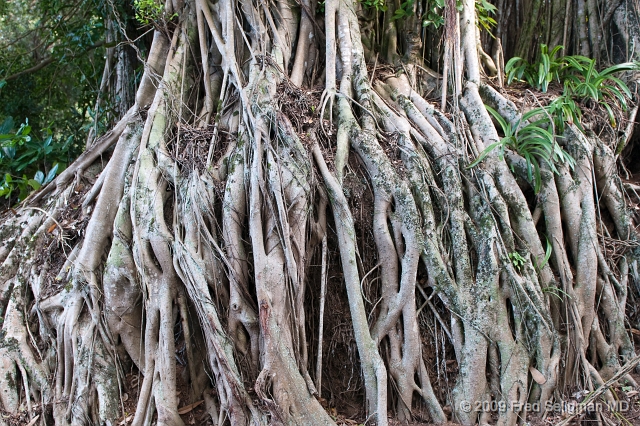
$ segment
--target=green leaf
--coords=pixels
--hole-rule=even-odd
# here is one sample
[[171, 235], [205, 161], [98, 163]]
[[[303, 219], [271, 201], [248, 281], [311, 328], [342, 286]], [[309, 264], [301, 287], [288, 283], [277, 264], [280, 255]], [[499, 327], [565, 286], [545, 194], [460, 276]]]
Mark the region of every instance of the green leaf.
[[609, 67], [599, 73], [602, 76], [608, 76], [615, 73], [627, 71], [632, 71], [640, 69], [640, 63], [636, 62], [626, 62]]
[[492, 107], [485, 105], [486, 110], [496, 119], [502, 128], [502, 129], [505, 133], [505, 137], [509, 132], [506, 130], [510, 127], [502, 116], [495, 110]]
[[20, 192], [19, 193], [18, 200], [21, 201], [25, 199], [29, 194], [30, 193], [28, 185], [24, 183], [22, 183], [22, 184], [18, 186]]
[[601, 102], [601, 104], [604, 106], [608, 113], [610, 121], [611, 126], [615, 128], [616, 126], [616, 122], [614, 113], [612, 109], [609, 104], [605, 102]]
[[16, 152], [16, 148], [13, 146], [5, 146], [7, 147], [3, 147], [2, 150], [7, 158], [12, 159], [16, 158], [15, 157]]
[[560, 50], [564, 49], [564, 46], [560, 45], [556, 45], [552, 51], [551, 51], [550, 55], [552, 58], [556, 58], [555, 57]]
[[502, 144], [502, 141], [498, 141], [491, 144], [484, 149], [477, 158], [477, 159], [465, 168], [469, 169], [472, 168], [479, 164], [489, 153]]
[[514, 57], [509, 60], [505, 66], [505, 72], [506, 74], [510, 74], [513, 68], [514, 69], [515, 68], [517, 63], [521, 62], [525, 62], [522, 58], [518, 57]]
[[35, 175], [34, 178], [40, 185], [44, 184], [45, 176], [43, 172], [39, 170], [38, 170]]
[[42, 186], [37, 180], [33, 179], [29, 179], [27, 183], [35, 190], [38, 190]]
[[632, 97], [630, 96], [626, 96], [617, 88], [613, 86], [607, 86], [606, 91], [612, 93], [613, 95], [614, 96], [609, 95], [609, 96], [614, 97], [621, 103], [624, 109], [626, 109], [626, 99]]
[[44, 180], [43, 184], [46, 184], [50, 182], [56, 177], [59, 166], [59, 165], [57, 162], [51, 169], [47, 175], [45, 180]]

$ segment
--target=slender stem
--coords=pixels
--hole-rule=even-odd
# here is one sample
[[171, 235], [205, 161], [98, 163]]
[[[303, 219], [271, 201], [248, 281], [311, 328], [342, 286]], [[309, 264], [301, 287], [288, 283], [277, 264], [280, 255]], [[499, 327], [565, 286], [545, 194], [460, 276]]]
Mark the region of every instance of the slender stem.
[[322, 371], [323, 327], [327, 280], [327, 237], [325, 232], [322, 242], [322, 262], [320, 299], [319, 326], [318, 336], [319, 334], [318, 351], [316, 369], [316, 384], [318, 395], [321, 398], [322, 390], [321, 384], [322, 378]]

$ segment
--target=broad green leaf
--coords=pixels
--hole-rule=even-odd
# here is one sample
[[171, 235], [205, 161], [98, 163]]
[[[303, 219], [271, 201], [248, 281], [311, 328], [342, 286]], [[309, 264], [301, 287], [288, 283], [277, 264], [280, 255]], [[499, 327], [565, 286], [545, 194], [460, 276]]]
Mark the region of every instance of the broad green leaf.
[[43, 184], [46, 184], [52, 181], [55, 177], [57, 173], [59, 166], [59, 165], [57, 162], [51, 169], [47, 175], [45, 180], [44, 180]]
[[29, 179], [27, 183], [35, 190], [37, 190], [42, 186], [37, 180], [33, 179]]
[[44, 182], [45, 176], [43, 172], [39, 170], [38, 170], [35, 175], [34, 178], [38, 183], [42, 185]]

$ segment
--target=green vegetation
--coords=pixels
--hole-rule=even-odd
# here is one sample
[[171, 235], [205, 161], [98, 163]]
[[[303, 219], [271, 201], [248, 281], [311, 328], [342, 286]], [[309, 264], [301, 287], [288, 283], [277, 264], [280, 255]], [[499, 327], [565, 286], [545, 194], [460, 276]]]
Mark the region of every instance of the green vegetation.
[[514, 57], [509, 60], [505, 66], [505, 72], [507, 79], [507, 84], [511, 84], [514, 79], [526, 81], [531, 86], [543, 92], [547, 92], [548, 86], [554, 79], [559, 82], [565, 74], [570, 66], [567, 57], [557, 57], [558, 52], [564, 48], [561, 46], [557, 46], [549, 53], [547, 45], [541, 43], [540, 50], [540, 58], [539, 62], [532, 64], [520, 57]]
[[43, 185], [50, 182], [57, 174], [63, 170], [69, 162], [79, 154], [79, 147], [73, 144], [73, 136], [69, 136], [64, 142], [55, 139], [50, 129], [46, 129], [47, 136], [41, 140], [36, 139], [31, 136], [31, 126], [26, 122], [15, 131], [14, 126], [14, 120], [8, 116], [0, 126], [0, 196], [9, 199], [17, 196], [18, 201], [23, 200], [31, 191], [39, 189]]
[[602, 106], [607, 112], [612, 127], [617, 126], [614, 110], [626, 110], [631, 93], [626, 83], [615, 75], [621, 72], [640, 70], [639, 62], [630, 62], [611, 66], [599, 72], [596, 68], [595, 60], [580, 56], [557, 56], [563, 47], [558, 45], [551, 51], [543, 43], [540, 48], [540, 60], [532, 64], [521, 58], [515, 57], [508, 61], [505, 67], [508, 85], [515, 80], [520, 80], [545, 93], [553, 81], [563, 84], [563, 93], [546, 106], [535, 108], [522, 115], [513, 126], [491, 108], [486, 107], [501, 127], [505, 137], [488, 146], [469, 167], [473, 167], [483, 160], [492, 150], [499, 148], [501, 158], [508, 147], [526, 159], [528, 178], [533, 181], [535, 193], [539, 192], [541, 185], [540, 164], [543, 160], [555, 174], [557, 173], [556, 162], [567, 162], [572, 168], [575, 162], [572, 157], [558, 145], [556, 140], [564, 131], [565, 123], [574, 124], [582, 131], [581, 119], [583, 115], [581, 105], [587, 102], [594, 102]]
[[[88, 129], [93, 128], [98, 134], [111, 125], [104, 114], [97, 114], [93, 111], [102, 76], [105, 52], [104, 4], [95, 3], [91, 0], [78, 0], [70, 3], [53, 0], [43, 0], [36, 2], [19, 0], [5, 4], [0, 11], [0, 130], [0, 196], [12, 203], [22, 200], [32, 191], [49, 182], [82, 152]], [[101, 106], [103, 113], [110, 103], [106, 99]]]
[[519, 271], [524, 265], [526, 261], [518, 252], [512, 252], [508, 254], [509, 258], [514, 267]]
[[[372, 8], [376, 10], [377, 11], [383, 11], [383, 12], [387, 10], [387, 6], [385, 4], [385, 0], [361, 0], [362, 4], [368, 8]], [[406, 0], [409, 1], [413, 1], [411, 0]]]
[[[443, 10], [445, 6], [444, 0], [431, 0], [426, 2], [425, 11], [421, 18], [423, 27], [432, 26], [437, 29], [444, 24], [444, 12]], [[415, 3], [415, 0], [405, 0], [398, 9], [395, 10], [392, 20], [403, 19], [412, 15]]]
[[540, 48], [540, 58], [538, 62], [532, 64], [520, 57], [514, 57], [507, 62], [505, 69], [508, 85], [515, 80], [525, 81], [531, 86], [545, 93], [548, 89], [550, 83], [554, 81], [564, 85], [563, 93], [554, 103], [548, 111], [552, 116], [557, 117], [556, 126], [562, 130], [564, 121], [579, 124], [582, 113], [576, 101], [584, 101], [591, 100], [598, 103], [607, 110], [612, 126], [616, 126], [614, 111], [614, 106], [623, 111], [627, 109], [627, 100], [631, 98], [631, 93], [627, 85], [615, 75], [621, 72], [640, 70], [640, 65], [636, 62], [628, 62], [609, 67], [599, 72], [596, 68], [596, 60], [577, 55], [571, 56], [557, 56], [563, 46], [556, 46], [550, 53], [546, 44], [542, 44]]
[[104, 26], [102, 6], [90, 0], [75, 1], [72, 5], [54, 0], [44, 0], [32, 3], [24, 0], [7, 3], [0, 17], [0, 79], [5, 82], [0, 92], [0, 122], [10, 116], [20, 124], [28, 118], [34, 132], [47, 128], [54, 129], [55, 133], [86, 137], [86, 125], [89, 118], [87, 110], [94, 105], [102, 74], [105, 54]]
[[[444, 16], [445, 0], [428, 0], [425, 4], [424, 12], [421, 17], [423, 27], [433, 27], [436, 31], [445, 24]], [[476, 0], [475, 4], [479, 25], [491, 34], [491, 29], [496, 25], [496, 21], [491, 15], [495, 14], [496, 7], [487, 0]], [[404, 0], [401, 4], [399, 8], [395, 10], [392, 20], [404, 19], [410, 16], [414, 13], [415, 0]], [[387, 7], [383, 0], [362, 0], [363, 4], [369, 7], [374, 7], [380, 11], [386, 11]], [[456, 10], [462, 11], [462, 4], [461, 0], [456, 0]]]
[[595, 60], [583, 58], [587, 60], [582, 62], [583, 67], [579, 69], [579, 75], [572, 74], [566, 75], [565, 86], [565, 93], [575, 98], [586, 100], [590, 99], [600, 104], [607, 110], [612, 126], [616, 126], [615, 118], [612, 107], [613, 104], [617, 104], [622, 110], [627, 110], [627, 100], [631, 98], [631, 93], [627, 85], [620, 79], [614, 75], [621, 72], [640, 70], [640, 63], [634, 62], [623, 63], [609, 67], [602, 71], [598, 72], [595, 68]]
[[500, 157], [504, 157], [504, 152], [508, 148], [516, 152], [526, 160], [529, 180], [533, 181], [535, 192], [539, 192], [541, 185], [540, 162], [544, 161], [552, 171], [557, 173], [556, 162], [568, 163], [573, 168], [575, 160], [556, 142], [553, 132], [553, 124], [548, 113], [542, 108], [535, 108], [522, 115], [513, 125], [509, 123], [495, 110], [486, 105], [487, 109], [500, 125], [504, 134], [503, 138], [487, 147], [469, 167], [474, 167], [479, 163], [491, 152], [497, 147]]
[[552, 101], [545, 109], [548, 114], [553, 118], [556, 133], [561, 134], [564, 132], [565, 123], [574, 124], [580, 129], [582, 130], [581, 122], [582, 116], [582, 111], [576, 102], [566, 90], [565, 93]]
[[[132, 4], [121, 1], [107, 2], [92, 0], [40, 0], [33, 2], [26, 0], [3, 2], [0, 8], [0, 117], [0, 195], [4, 200], [0, 209], [25, 198], [29, 192], [47, 183], [81, 153], [87, 140], [98, 137], [111, 127], [128, 107], [127, 103], [142, 70], [128, 72], [126, 83], [116, 84], [118, 64], [122, 62], [135, 66], [136, 61], [133, 49], [120, 43], [125, 29], [132, 37], [136, 32], [134, 16], [153, 18], [158, 8], [147, 0], [136, 2], [138, 9], [134, 10]], [[102, 80], [107, 57], [110, 62], [108, 80], [103, 84]], [[136, 43], [141, 54], [145, 54], [145, 39]]]
[[550, 295], [555, 297], [559, 300], [563, 300], [565, 297], [570, 299], [571, 297], [569, 294], [560, 288], [556, 286], [550, 286], [542, 288], [542, 292]]
[[[135, 17], [138, 22], [143, 25], [147, 25], [160, 20], [162, 18], [164, 11], [164, 5], [160, 3], [155, 0], [134, 0]], [[385, 1], [383, 0], [375, 0], [378, 1]]]
[[492, 28], [496, 26], [497, 24], [496, 20], [490, 15], [494, 15], [497, 9], [493, 4], [486, 0], [476, 0], [475, 4], [478, 20], [478, 24], [483, 28], [493, 37], [493, 35], [491, 32]]

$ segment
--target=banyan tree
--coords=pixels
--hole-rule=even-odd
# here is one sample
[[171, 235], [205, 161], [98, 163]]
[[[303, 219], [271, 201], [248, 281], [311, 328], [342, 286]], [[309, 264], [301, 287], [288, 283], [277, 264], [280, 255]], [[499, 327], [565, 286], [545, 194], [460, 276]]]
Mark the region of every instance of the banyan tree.
[[[546, 414], [526, 407], [570, 400], [576, 391], [614, 402], [613, 386], [632, 386], [640, 283], [639, 187], [632, 178], [637, 171], [636, 84], [640, 45], [639, 6], [634, 0], [406, 0], [267, 0], [167, 0], [164, 5], [136, 0], [139, 21], [146, 23], [147, 36], [131, 41], [114, 7], [103, 84], [104, 97], [118, 89], [119, 112], [110, 131], [89, 138], [85, 151], [54, 180], [3, 213], [0, 219], [0, 401], [4, 425], [20, 420], [43, 425], [134, 424], [330, 425], [346, 417], [381, 426], [395, 420], [515, 425]], [[136, 60], [143, 64], [143, 75], [132, 86]], [[136, 48], [132, 57], [117, 52]]]

